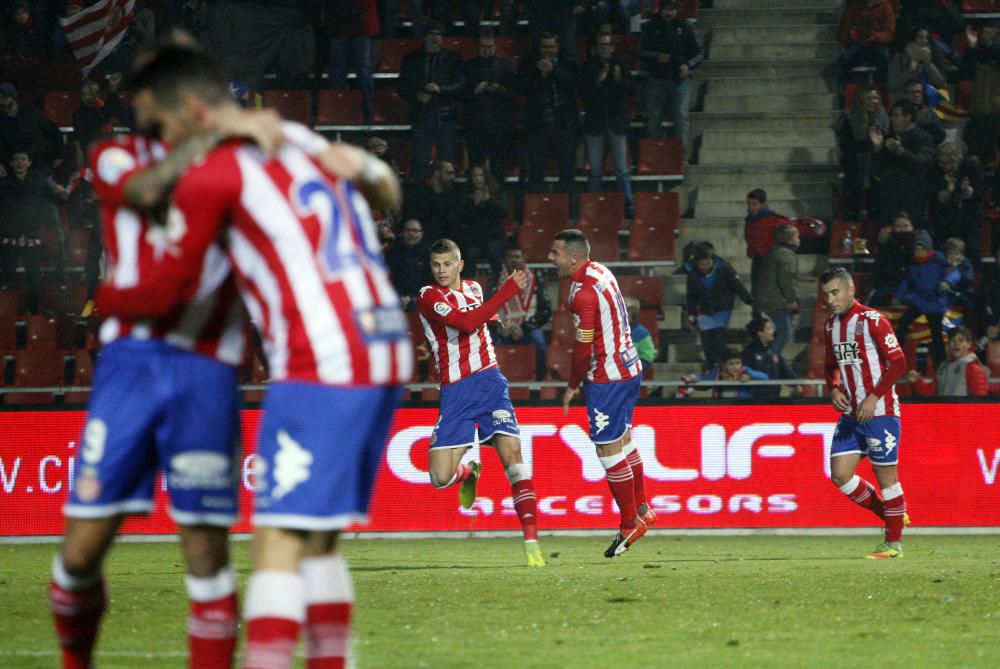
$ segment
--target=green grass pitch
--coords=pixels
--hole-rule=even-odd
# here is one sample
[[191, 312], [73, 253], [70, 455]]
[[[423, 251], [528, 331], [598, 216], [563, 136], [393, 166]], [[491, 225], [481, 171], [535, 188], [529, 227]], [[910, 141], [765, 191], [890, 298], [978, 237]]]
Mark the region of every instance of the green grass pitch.
[[[515, 538], [349, 540], [343, 544], [353, 572], [358, 603], [354, 629], [356, 663], [361, 669], [426, 667], [438, 669], [663, 667], [732, 668], [759, 667], [1000, 667], [1000, 536], [908, 536], [903, 559], [873, 561], [860, 558], [878, 542], [872, 536], [647, 536], [624, 556], [610, 561], [602, 556], [609, 537], [542, 537], [542, 546], [550, 565], [542, 570], [523, 566], [521, 541]], [[116, 546], [107, 566], [113, 598], [102, 632], [96, 661], [101, 668], [185, 667], [184, 619], [186, 603], [178, 545], [170, 543], [126, 543]], [[0, 667], [32, 669], [59, 665], [44, 594], [54, 545], [0, 545]], [[235, 558], [244, 585], [248, 574], [247, 543], [236, 543]]]

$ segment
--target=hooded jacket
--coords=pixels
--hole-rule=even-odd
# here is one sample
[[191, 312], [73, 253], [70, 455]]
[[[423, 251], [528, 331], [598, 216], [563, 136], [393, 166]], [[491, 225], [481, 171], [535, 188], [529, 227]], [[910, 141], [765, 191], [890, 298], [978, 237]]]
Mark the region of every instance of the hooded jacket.
[[923, 246], [929, 250], [929, 255], [922, 259], [913, 258], [913, 262], [896, 292], [896, 296], [903, 304], [912, 307], [925, 314], [944, 314], [947, 309], [947, 300], [948, 290], [944, 290], [939, 286], [944, 281], [952, 286], [956, 285], [960, 278], [958, 270], [951, 267], [942, 253], [933, 250], [929, 233], [925, 230], [918, 230], [913, 246]]

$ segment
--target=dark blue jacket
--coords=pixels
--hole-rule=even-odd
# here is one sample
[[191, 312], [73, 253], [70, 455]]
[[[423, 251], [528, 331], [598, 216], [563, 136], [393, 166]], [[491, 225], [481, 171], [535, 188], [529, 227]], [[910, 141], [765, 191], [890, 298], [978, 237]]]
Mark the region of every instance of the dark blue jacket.
[[942, 253], [935, 251], [931, 258], [921, 263], [914, 262], [908, 270], [896, 293], [896, 297], [905, 305], [914, 307], [924, 314], [944, 314], [947, 309], [948, 290], [941, 290], [940, 285], [943, 281], [953, 286], [957, 285], [960, 279], [959, 270], [951, 267]]

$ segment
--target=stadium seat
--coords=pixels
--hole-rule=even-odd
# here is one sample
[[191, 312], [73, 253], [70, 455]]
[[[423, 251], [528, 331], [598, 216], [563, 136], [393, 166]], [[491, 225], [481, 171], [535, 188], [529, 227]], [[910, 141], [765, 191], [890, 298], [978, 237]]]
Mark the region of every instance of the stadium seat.
[[529, 193], [524, 195], [523, 207], [522, 224], [530, 224], [557, 225], [559, 230], [564, 229], [570, 226], [570, 199], [567, 193], [549, 193], [543, 194]]
[[[376, 89], [373, 100], [374, 113], [373, 122], [378, 125], [406, 125], [410, 124], [409, 117], [410, 105], [400, 97], [395, 90]], [[402, 166], [397, 155], [396, 160]]]
[[557, 344], [572, 345], [575, 338], [575, 328], [571, 312], [567, 309], [559, 309], [553, 313], [551, 327], [551, 345], [556, 346]]
[[987, 364], [991, 371], [991, 375], [995, 377], [1000, 377], [1000, 340], [989, 340], [987, 348]]
[[610, 263], [619, 261], [619, 233], [618, 228], [606, 226], [581, 223], [576, 227], [585, 234], [590, 245], [590, 256], [592, 260], [603, 263]]
[[641, 176], [646, 175], [680, 175], [684, 174], [685, 157], [683, 147], [679, 138], [660, 139], [644, 138], [639, 140], [637, 174]]
[[309, 92], [303, 89], [275, 89], [273, 90], [265, 90], [262, 94], [263, 102], [265, 107], [272, 108], [279, 112], [284, 119], [301, 123], [308, 125], [310, 115]]
[[814, 337], [810, 341], [808, 347], [808, 371], [815, 376], [811, 378], [824, 378], [825, 374], [825, 345], [823, 339], [818, 339]]
[[[17, 341], [17, 316], [12, 314], [0, 315], [0, 354], [7, 355], [12, 355], [16, 349]], [[1, 383], [3, 378], [0, 378]]]
[[86, 302], [87, 296], [87, 290], [85, 285], [79, 282], [67, 283], [48, 281], [42, 281], [39, 298], [41, 309], [50, 312], [61, 315], [76, 315], [80, 314]]
[[17, 315], [24, 312], [26, 303], [26, 296], [24, 288], [20, 286], [2, 286], [0, 289], [0, 315]]
[[[15, 356], [14, 387], [42, 387], [51, 386], [56, 387], [64, 385], [65, 363], [62, 351], [54, 349], [23, 349], [16, 352]], [[4, 400], [6, 404], [24, 404], [53, 403], [55, 395], [54, 391], [39, 391], [37, 392], [19, 392], [6, 394]]]
[[36, 349], [49, 351], [53, 349], [57, 348], [57, 323], [56, 318], [44, 315], [30, 315], [25, 318], [26, 324], [26, 347], [32, 349]]
[[639, 322], [646, 327], [649, 331], [653, 340], [654, 345], [659, 351], [659, 312], [652, 307], [647, 309], [640, 309], [639, 316]]
[[[92, 386], [93, 382], [93, 377], [94, 365], [91, 351], [84, 349], [76, 349], [74, 357], [74, 368], [72, 381], [72, 385], [77, 386]], [[63, 399], [64, 403], [85, 404], [89, 399], [90, 391], [71, 391], [65, 393]]]
[[635, 196], [635, 215], [630, 230], [627, 259], [631, 261], [663, 261], [676, 259], [675, 236], [679, 223], [679, 205], [677, 193], [637, 192]]
[[[495, 345], [494, 349], [500, 371], [512, 382], [535, 380], [535, 349], [533, 345], [527, 344], [520, 345]], [[530, 400], [530, 389], [525, 387], [510, 387], [510, 396], [512, 400]]]
[[91, 242], [92, 230], [89, 228], [75, 227], [69, 227], [67, 234], [67, 244], [66, 263], [68, 269], [82, 270], [85, 266], [89, 255]]
[[625, 201], [623, 193], [617, 192], [607, 193], [580, 193], [579, 198], [578, 228], [594, 228], [599, 227], [612, 229], [616, 232], [624, 226]]
[[318, 131], [333, 126], [355, 126], [363, 123], [363, 99], [361, 91], [351, 90], [333, 90], [323, 89], [318, 92], [317, 111], [314, 126]]
[[635, 276], [623, 275], [616, 278], [624, 296], [638, 298], [641, 308], [651, 308], [656, 309], [657, 313], [662, 313], [664, 301], [664, 289], [662, 279], [657, 276]]
[[573, 348], [571, 344], [563, 344], [557, 345], [554, 343], [548, 348], [546, 356], [546, 367], [548, 376], [551, 380], [564, 381], [568, 381], [571, 370]]
[[61, 128], [73, 128], [73, 112], [80, 107], [80, 93], [77, 89], [69, 91], [50, 91], [45, 94], [43, 105], [43, 114]]
[[1000, 0], [964, 0], [961, 4], [961, 11], [969, 13], [995, 13], [1000, 12]]
[[421, 40], [416, 38], [384, 38], [380, 40], [381, 48], [381, 54], [378, 67], [376, 71], [379, 73], [399, 73], [403, 59], [409, 53], [418, 49], [422, 46]]
[[44, 268], [55, 268], [60, 259], [60, 232], [54, 225], [46, 225], [41, 227], [39, 234], [41, 241], [41, 266]]
[[557, 309], [563, 310], [564, 309], [568, 309], [568, 295], [571, 282], [569, 278], [560, 279], [558, 285], [558, 302]]
[[547, 257], [554, 235], [564, 229], [566, 223], [558, 221], [549, 221], [547, 222], [523, 223], [518, 232], [518, 244], [523, 249], [525, 256], [525, 261], [529, 263], [547, 263]]
[[476, 57], [477, 51], [476, 39], [473, 37], [450, 36], [443, 39], [443, 48], [451, 50], [460, 53], [463, 61]]

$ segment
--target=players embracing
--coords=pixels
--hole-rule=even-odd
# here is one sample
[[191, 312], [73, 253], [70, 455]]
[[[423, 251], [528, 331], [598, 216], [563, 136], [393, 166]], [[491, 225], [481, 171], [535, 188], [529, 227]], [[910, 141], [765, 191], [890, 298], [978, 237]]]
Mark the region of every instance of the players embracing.
[[530, 466], [522, 461], [518, 424], [508, 390], [508, 381], [499, 370], [487, 324], [504, 303], [518, 295], [528, 283], [524, 271], [515, 271], [491, 299], [484, 301], [482, 289], [477, 282], [460, 278], [464, 264], [458, 245], [450, 239], [439, 239], [431, 247], [430, 264], [435, 283], [420, 289], [417, 306], [425, 334], [437, 363], [441, 390], [439, 416], [430, 440], [429, 469], [431, 483], [438, 489], [460, 483], [459, 497], [463, 508], [470, 508], [475, 501], [477, 484], [481, 471], [481, 462], [461, 463], [464, 453], [477, 443], [490, 445], [497, 451], [511, 488], [514, 507], [522, 526], [527, 564], [532, 567], [546, 566], [537, 539], [537, 505]]
[[621, 520], [619, 530], [604, 555], [612, 558], [625, 552], [656, 523], [656, 515], [645, 498], [642, 459], [631, 437], [632, 413], [640, 391], [642, 369], [640, 358], [632, 340], [625, 302], [615, 276], [604, 266], [589, 259], [590, 245], [583, 232], [569, 228], [555, 235], [548, 258], [556, 266], [559, 278], [571, 278], [568, 301], [576, 329], [570, 377], [563, 399], [563, 409], [566, 414], [572, 400], [584, 389], [591, 439], [595, 446], [611, 492], [619, 508]]
[[[897, 470], [900, 442], [900, 404], [893, 385], [906, 373], [905, 357], [890, 323], [880, 312], [855, 300], [855, 288], [851, 274], [841, 267], [832, 267], [819, 276], [822, 295], [831, 313], [825, 324], [825, 375], [834, 408], [842, 412], [834, 434], [830, 455], [831, 479], [852, 501], [874, 513], [885, 523], [885, 540], [865, 557], [873, 559], [902, 557], [902, 531], [908, 520], [905, 501]], [[856, 474], [857, 465], [864, 456], [869, 459], [882, 494], [871, 483]]]

